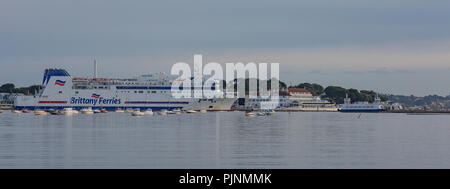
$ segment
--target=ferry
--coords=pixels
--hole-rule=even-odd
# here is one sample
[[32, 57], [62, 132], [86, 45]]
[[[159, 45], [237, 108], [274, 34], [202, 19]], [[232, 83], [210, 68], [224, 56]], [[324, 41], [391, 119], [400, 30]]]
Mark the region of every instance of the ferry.
[[347, 94], [346, 97], [344, 100], [344, 104], [341, 104], [339, 110], [340, 112], [344, 112], [367, 113], [376, 113], [384, 111], [385, 109], [384, 105], [381, 104], [381, 101], [377, 94], [374, 103], [370, 103], [366, 101], [364, 102], [359, 102], [351, 103], [351, 99], [350, 99]]
[[[121, 79], [97, 78], [96, 69], [96, 65], [94, 66], [94, 78], [89, 78], [71, 77], [69, 73], [64, 69], [58, 68], [50, 68], [45, 70], [42, 83], [42, 88], [35, 96], [17, 96], [14, 103], [14, 108], [20, 110], [50, 110], [48, 109], [61, 110], [71, 108], [74, 110], [90, 109], [97, 110], [102, 109], [112, 111], [119, 110], [136, 109], [145, 110], [196, 110], [221, 111], [229, 111], [237, 98], [176, 98], [171, 95], [172, 83], [176, 78], [174, 76], [163, 73], [148, 74], [129, 79]], [[204, 92], [218, 93], [226, 95], [219, 87], [219, 81], [211, 86], [211, 90], [205, 90]], [[192, 92], [199, 91], [194, 89]]]

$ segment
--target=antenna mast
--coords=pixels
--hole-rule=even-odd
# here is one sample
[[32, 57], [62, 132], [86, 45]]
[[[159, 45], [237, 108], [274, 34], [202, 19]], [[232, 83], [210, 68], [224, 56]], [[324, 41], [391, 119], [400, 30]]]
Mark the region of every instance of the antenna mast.
[[94, 61], [94, 78], [97, 78], [97, 63], [95, 58]]

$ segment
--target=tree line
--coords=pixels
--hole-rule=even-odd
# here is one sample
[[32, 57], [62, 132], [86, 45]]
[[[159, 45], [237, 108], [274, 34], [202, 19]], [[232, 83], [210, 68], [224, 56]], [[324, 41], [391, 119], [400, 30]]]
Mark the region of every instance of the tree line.
[[[283, 81], [278, 81], [279, 85], [280, 91], [284, 91], [288, 88], [300, 88], [305, 89], [309, 91], [314, 95], [320, 95], [322, 98], [334, 103], [340, 104], [344, 103], [344, 98], [348, 95], [352, 102], [363, 101], [374, 102], [377, 94], [374, 90], [360, 90], [352, 88], [348, 89], [338, 86], [329, 86], [325, 88], [321, 85], [316, 83], [301, 83], [297, 85], [291, 86], [287, 86]], [[249, 79], [245, 79], [245, 91], [248, 95], [249, 87], [249, 83], [250, 85]], [[378, 94], [379, 98], [383, 101], [387, 101], [388, 97], [384, 95]], [[267, 85], [270, 90], [272, 80], [267, 80]], [[234, 85], [234, 89], [237, 90], [237, 81], [235, 78]], [[257, 91], [259, 88], [259, 80], [255, 78], [257, 85]], [[223, 82], [224, 90], [226, 82]]]
[[41, 85], [32, 85], [28, 87], [22, 87], [16, 88], [16, 86], [15, 85], [11, 83], [7, 83], [0, 86], [0, 93], [18, 93], [28, 95], [34, 95], [41, 89]]
[[[297, 85], [293, 86], [287, 86], [283, 81], [278, 81], [279, 83], [280, 91], [286, 90], [289, 87], [306, 89], [315, 95], [319, 95], [323, 98], [335, 103], [339, 104], [343, 103], [346, 95], [351, 98], [352, 102], [359, 101], [367, 101], [372, 102], [375, 100], [376, 92], [369, 90], [358, 90], [352, 88], [348, 89], [338, 86], [329, 86], [325, 88], [319, 84], [313, 83], [301, 83]], [[41, 89], [41, 85], [32, 85], [28, 87], [24, 87], [16, 88], [14, 84], [10, 83], [0, 85], [0, 93], [19, 93], [27, 95], [34, 95]], [[245, 79], [245, 91], [248, 92], [249, 88], [249, 79]], [[389, 98], [383, 95], [378, 95], [382, 101], [387, 101]], [[268, 80], [266, 85], [270, 88], [272, 80]], [[237, 80], [235, 80], [234, 86], [237, 90]], [[257, 89], [260, 87], [257, 81]], [[222, 86], [225, 88], [225, 81]]]
[[[354, 89], [352, 88], [348, 89], [338, 86], [329, 86], [325, 88], [322, 86], [318, 84], [314, 83], [302, 83], [300, 84], [292, 87], [297, 88], [303, 88], [307, 90], [316, 95], [320, 95], [324, 98], [330, 100], [330, 101], [335, 103], [340, 104], [344, 103], [344, 98], [348, 95], [352, 102], [363, 101], [374, 102], [375, 99], [377, 94], [375, 91], [371, 90], [362, 90]], [[379, 94], [378, 95], [382, 102], [383, 101], [387, 101], [388, 99], [389, 98], [383, 95]]]

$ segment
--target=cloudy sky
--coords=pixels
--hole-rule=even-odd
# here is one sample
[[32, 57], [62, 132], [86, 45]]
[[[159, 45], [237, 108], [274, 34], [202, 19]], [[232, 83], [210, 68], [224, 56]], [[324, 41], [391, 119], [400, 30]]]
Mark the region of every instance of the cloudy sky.
[[177, 62], [193, 63], [193, 54], [202, 54], [205, 62], [280, 62], [280, 78], [290, 84], [297, 84], [301, 82], [315, 82], [326, 86], [333, 85], [363, 89], [373, 89], [384, 93], [424, 95], [429, 94], [449, 95], [450, 88], [450, 0], [321, 0], [299, 1], [274, 0], [178, 1], [166, 0], [162, 1], [136, 0], [129, 1], [99, 0], [1, 0], [0, 5], [0, 83], [13, 82], [20, 86], [39, 84], [45, 67], [64, 67], [74, 76], [91, 76], [94, 57], [100, 62], [100, 77], [130, 77], [140, 74], [155, 72], [169, 72], [171, 65]]

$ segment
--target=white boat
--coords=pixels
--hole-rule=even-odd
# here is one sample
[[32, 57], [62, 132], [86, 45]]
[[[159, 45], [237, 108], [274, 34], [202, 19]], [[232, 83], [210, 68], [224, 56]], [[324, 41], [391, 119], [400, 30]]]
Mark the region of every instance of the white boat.
[[79, 111], [77, 110], [72, 110], [72, 113], [75, 114], [79, 114]]
[[201, 112], [199, 113], [207, 113], [207, 110], [203, 109], [199, 111]]
[[246, 112], [245, 115], [247, 117], [254, 117], [255, 115], [255, 113], [251, 112]]
[[257, 114], [255, 115], [259, 116], [263, 116], [267, 115], [263, 112], [257, 112]]
[[52, 115], [62, 115], [62, 113], [58, 110], [53, 109], [49, 109], [48, 112]]
[[47, 115], [47, 112], [46, 112], [42, 110], [36, 110], [35, 109], [34, 114], [39, 116], [43, 116]]
[[160, 116], [161, 115], [167, 115], [167, 110], [165, 109], [163, 109], [158, 112]]
[[123, 109], [119, 108], [114, 111], [117, 113], [124, 113], [125, 111]]
[[271, 109], [272, 110], [268, 110], [266, 113], [267, 115], [271, 115], [275, 114], [275, 111]]
[[60, 112], [64, 115], [70, 116], [73, 115], [73, 109], [71, 108], [65, 108]]
[[94, 114], [93, 110], [90, 108], [84, 108], [80, 110], [81, 114], [89, 115]]
[[191, 114], [196, 113], [196, 111], [192, 109], [190, 109], [185, 112]]
[[94, 113], [101, 113], [101, 110], [97, 109], [93, 110]]
[[134, 111], [130, 114], [133, 116], [144, 116], [145, 114], [145, 113], [138, 110]]
[[144, 115], [148, 116], [152, 116], [153, 115], [153, 111], [150, 109], [146, 109], [148, 110], [144, 111]]
[[[32, 95], [17, 96], [14, 102], [14, 109], [23, 109], [27, 108], [32, 109], [61, 109], [67, 107], [75, 109], [81, 109], [89, 107], [93, 109], [103, 108], [108, 109], [126, 108], [155, 109], [189, 109], [200, 110], [202, 109], [220, 111], [221, 110], [229, 110], [238, 97], [230, 98], [212, 98], [214, 99], [184, 97], [180, 98], [175, 98], [172, 93], [173, 89], [172, 84], [178, 77], [165, 73], [155, 73], [143, 75], [131, 78], [112, 79], [108, 78], [99, 78], [95, 76], [92, 78], [81, 78], [73, 77], [64, 69], [49, 68], [45, 70], [41, 88], [38, 94]], [[227, 92], [222, 91], [221, 82], [216, 80], [216, 85], [209, 90], [203, 91], [214, 96], [222, 96]], [[182, 92], [189, 92], [193, 94], [202, 89], [181, 88]]]
[[20, 114], [22, 112], [19, 110], [14, 109], [10, 111], [15, 114]]
[[347, 97], [349, 96], [346, 93], [346, 97], [344, 100], [344, 104], [341, 104], [339, 110], [340, 112], [349, 113], [376, 113], [384, 111], [385, 109], [384, 105], [381, 103], [381, 99], [376, 94], [375, 101], [372, 103], [370, 103], [366, 101], [364, 102], [359, 102], [351, 103], [351, 99]]
[[182, 113], [181, 109], [178, 108], [171, 110], [176, 114], [178, 115]]

